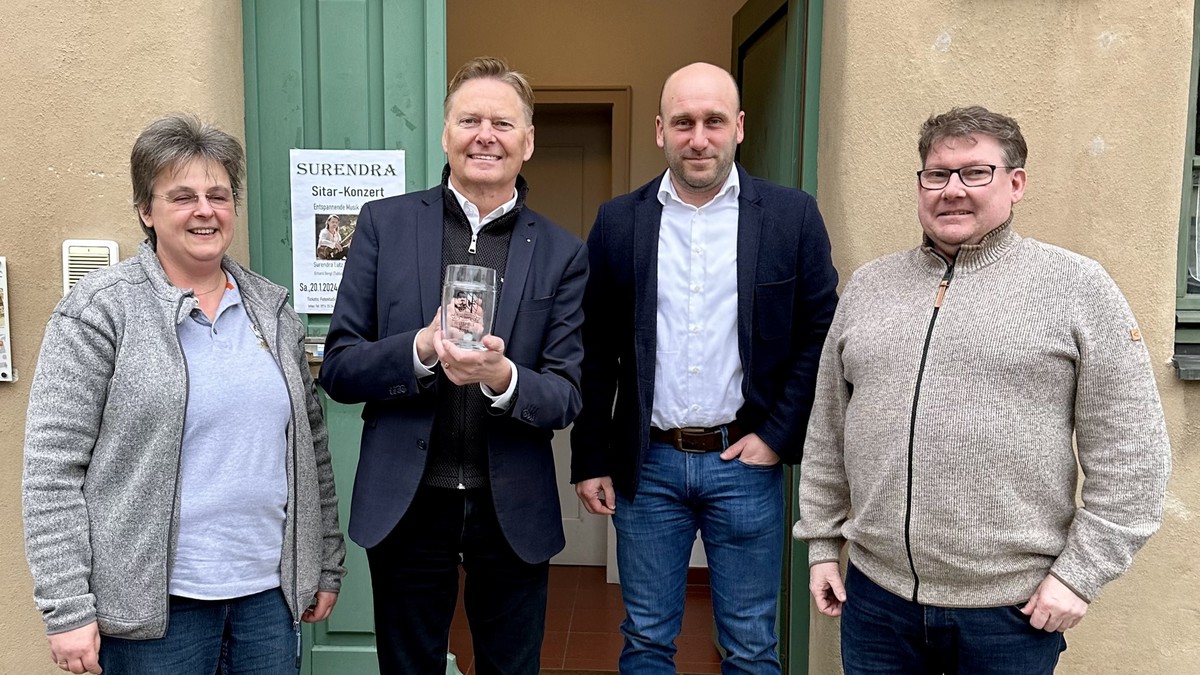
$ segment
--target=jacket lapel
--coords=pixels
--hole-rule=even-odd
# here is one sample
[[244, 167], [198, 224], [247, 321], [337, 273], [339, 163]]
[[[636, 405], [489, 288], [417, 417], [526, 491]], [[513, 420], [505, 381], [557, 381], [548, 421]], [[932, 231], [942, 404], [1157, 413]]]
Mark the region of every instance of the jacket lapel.
[[639, 369], [645, 371], [648, 365], [649, 371], [638, 373], [649, 383], [653, 383], [657, 330], [657, 262], [662, 205], [657, 198], [657, 183], [651, 183], [635, 206], [633, 234], [633, 268], [635, 293], [634, 304], [635, 354], [636, 362], [644, 367]]
[[507, 343], [510, 339], [526, 283], [538, 237], [539, 228], [526, 209], [522, 209], [522, 213], [512, 232], [500, 296], [492, 333]]
[[[744, 372], [749, 372], [749, 362], [753, 321], [754, 294], [756, 285], [756, 271], [762, 221], [762, 211], [759, 204], [759, 199], [750, 177], [739, 165], [735, 165], [739, 175], [739, 198], [737, 244], [738, 342], [740, 358]], [[748, 379], [744, 379], [742, 385], [746, 386]]]
[[416, 229], [418, 275], [422, 317], [425, 322], [431, 321], [440, 304], [443, 270], [442, 266], [443, 208], [442, 200], [443, 188], [440, 186], [428, 191], [429, 197], [424, 200], [424, 208], [418, 213]]

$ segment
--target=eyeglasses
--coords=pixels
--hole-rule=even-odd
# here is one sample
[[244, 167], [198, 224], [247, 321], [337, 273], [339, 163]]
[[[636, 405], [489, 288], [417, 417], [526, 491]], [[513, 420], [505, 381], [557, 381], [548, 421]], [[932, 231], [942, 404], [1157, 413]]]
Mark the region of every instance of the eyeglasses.
[[999, 166], [987, 164], [966, 166], [955, 169], [936, 168], [917, 171], [920, 186], [926, 189], [935, 190], [946, 188], [953, 174], [958, 174], [963, 185], [967, 187], [980, 187], [988, 185], [993, 181], [995, 170], [1001, 168], [1009, 170], [1020, 167]]
[[[170, 207], [181, 210], [194, 208], [199, 204], [200, 194], [188, 191], [168, 195], [154, 194], [150, 195], [164, 200]], [[204, 197], [209, 206], [215, 210], [227, 210], [232, 208], [234, 204], [236, 193], [232, 191], [223, 189], [216, 189], [205, 193]]]

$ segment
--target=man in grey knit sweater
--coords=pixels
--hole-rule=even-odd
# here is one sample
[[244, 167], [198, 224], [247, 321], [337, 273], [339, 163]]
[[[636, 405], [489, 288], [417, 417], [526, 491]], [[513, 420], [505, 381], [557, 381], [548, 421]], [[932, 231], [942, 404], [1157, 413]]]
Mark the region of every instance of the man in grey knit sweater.
[[[957, 108], [925, 121], [919, 142], [918, 217], [925, 235], [922, 247], [874, 260], [857, 271], [847, 284], [824, 347], [801, 471], [800, 514], [793, 536], [809, 542], [810, 588], [821, 613], [840, 617], [845, 673], [1051, 673], [1066, 646], [1062, 633], [1078, 623], [1104, 584], [1119, 576], [1160, 522], [1171, 456], [1163, 415], [1145, 343], [1121, 292], [1097, 261], [1021, 236], [1013, 228], [1013, 207], [1024, 195], [1026, 144], [1015, 120], [979, 107]], [[848, 541], [850, 563], [844, 583], [837, 559]], [[1081, 502], [1075, 498], [1082, 471]]]

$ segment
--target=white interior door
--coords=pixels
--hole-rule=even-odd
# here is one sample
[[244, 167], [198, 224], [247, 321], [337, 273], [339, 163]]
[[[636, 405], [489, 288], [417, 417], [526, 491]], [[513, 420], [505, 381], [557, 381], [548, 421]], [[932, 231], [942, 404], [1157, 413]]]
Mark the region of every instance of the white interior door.
[[553, 448], [558, 484], [559, 499], [563, 514], [562, 521], [566, 539], [566, 546], [563, 551], [551, 559], [551, 564], [601, 566], [606, 564], [606, 529], [609, 518], [588, 513], [576, 495], [573, 486], [567, 480], [570, 475], [570, 448], [569, 429], [556, 432], [553, 442]]

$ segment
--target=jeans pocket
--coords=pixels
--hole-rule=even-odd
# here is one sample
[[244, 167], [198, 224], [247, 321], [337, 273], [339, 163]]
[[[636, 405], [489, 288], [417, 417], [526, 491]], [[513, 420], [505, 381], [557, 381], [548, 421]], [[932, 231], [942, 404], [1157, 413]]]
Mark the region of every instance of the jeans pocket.
[[773, 464], [756, 464], [743, 461], [740, 457], [736, 457], [733, 461], [742, 466], [752, 470], [761, 471], [766, 471], [774, 469], [780, 465], [779, 461]]

